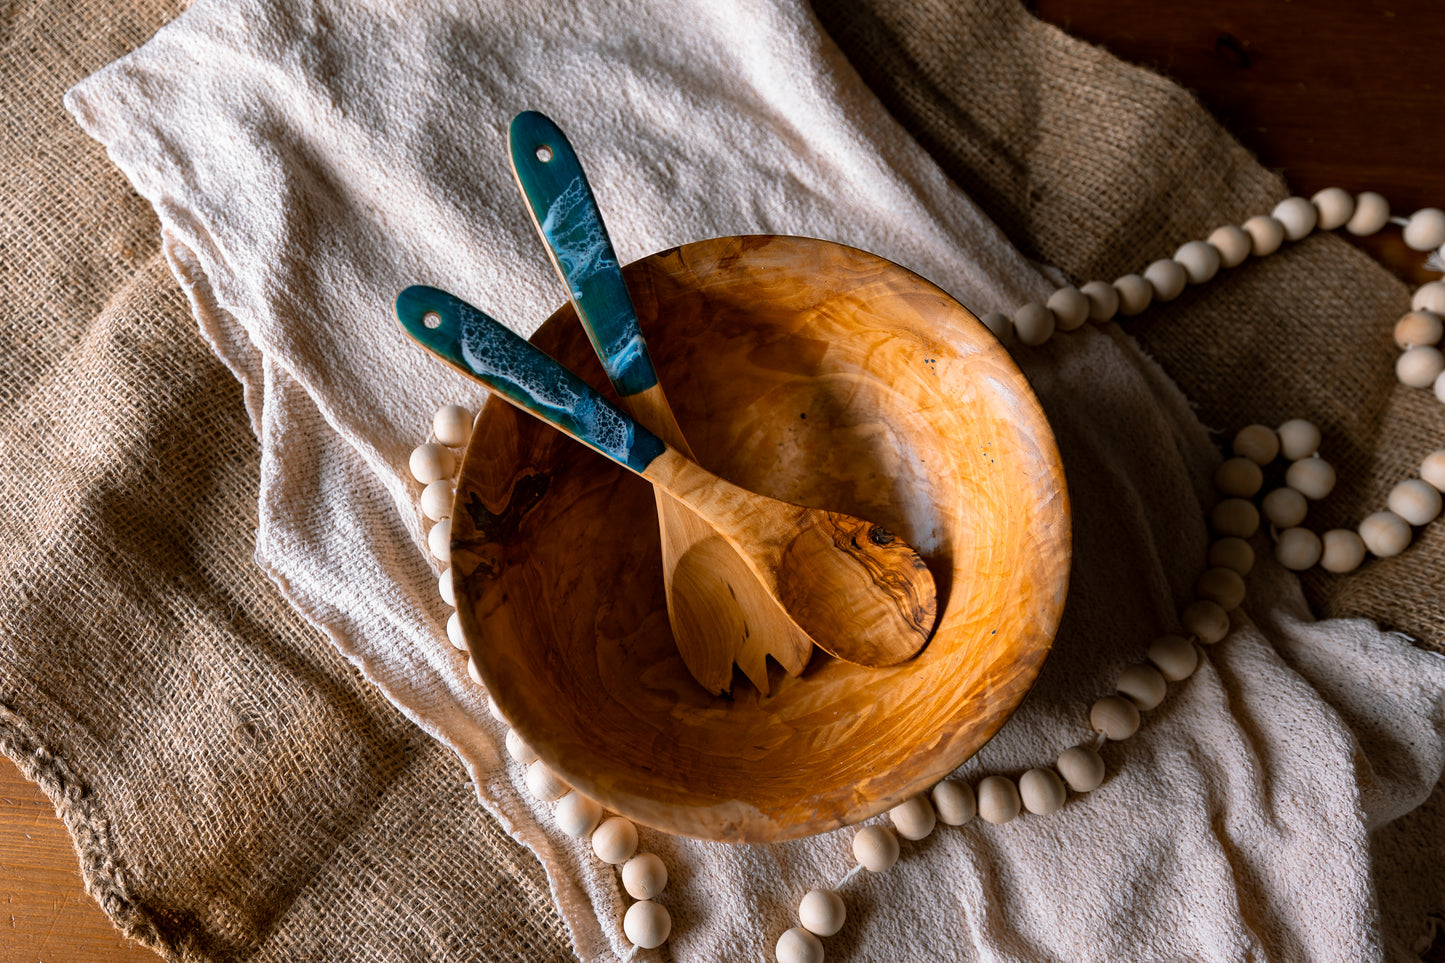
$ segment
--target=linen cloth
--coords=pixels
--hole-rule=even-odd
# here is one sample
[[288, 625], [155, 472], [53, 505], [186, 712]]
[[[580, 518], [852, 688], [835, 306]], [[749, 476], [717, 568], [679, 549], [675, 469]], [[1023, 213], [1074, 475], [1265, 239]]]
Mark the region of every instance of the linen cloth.
[[[801, 6], [758, 2], [741, 18], [674, 6], [650, 10], [590, 5], [567, 25], [509, 10], [400, 12], [202, 5], [138, 53], [78, 88], [70, 105], [160, 214], [170, 257], [216, 350], [240, 377], [263, 449], [259, 558], [292, 600], [408, 714], [467, 760], [484, 801], [541, 857], [581, 955], [619, 951], [617, 884], [578, 845], [558, 838], [496, 750], [500, 734], [442, 638], [404, 460], [434, 406], [450, 399], [477, 400], [477, 390], [386, 344], [390, 296], [404, 283], [425, 279], [469, 296], [525, 329], [553, 305], [552, 280], [513, 205], [501, 147], [505, 119], [526, 106], [551, 112], [581, 145], [625, 258], [697, 236], [751, 231], [823, 234], [879, 252], [932, 277], [976, 310], [1007, 309], [1052, 287], [883, 112]], [[1309, 624], [1293, 578], [1262, 564], [1238, 631], [1132, 741], [1112, 751], [1119, 774], [1061, 817], [932, 836], [892, 872], [849, 889], [855, 919], [843, 935], [859, 958], [921, 958], [946, 939], [981, 956], [1360, 956], [1379, 951], [1364, 832], [1417, 805], [1441, 773], [1439, 662], [1362, 623]], [[1085, 706], [1187, 599], [1206, 544], [1199, 506], [1216, 453], [1180, 395], [1120, 331], [1111, 327], [1018, 354], [1058, 430], [1075, 496], [1078, 554], [1074, 594], [1055, 653], [1028, 704], [967, 771], [1017, 771], [1080, 737]], [[766, 849], [708, 846], [643, 834], [675, 872], [666, 901], [679, 925], [672, 949], [681, 958], [752, 956], [785, 926], [798, 893], [846, 867], [846, 835]], [[1078, 880], [1115, 881], [1129, 896], [1103, 885], [1079, 894]]]

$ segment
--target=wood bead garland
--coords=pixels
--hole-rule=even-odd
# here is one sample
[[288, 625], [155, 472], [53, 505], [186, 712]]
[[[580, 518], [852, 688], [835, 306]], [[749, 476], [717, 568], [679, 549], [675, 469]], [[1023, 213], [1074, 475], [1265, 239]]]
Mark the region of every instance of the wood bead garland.
[[636, 852], [639, 840], [636, 827], [631, 820], [621, 816], [612, 816], [602, 821], [591, 834], [591, 843], [595, 854], [602, 862], [615, 865], [626, 863]]
[[1222, 266], [1220, 251], [1207, 241], [1189, 241], [1178, 248], [1172, 259], [1181, 266], [1189, 284], [1196, 285], [1205, 283], [1214, 277]]
[[1445, 449], [1433, 452], [1425, 457], [1421, 465], [1419, 474], [1422, 480], [1428, 483], [1438, 491], [1445, 492]]
[[1198, 665], [1199, 657], [1198, 651], [1190, 640], [1176, 635], [1165, 635], [1155, 640], [1149, 647], [1147, 658], [1156, 666], [1167, 681], [1173, 682], [1182, 681], [1192, 675]]
[[846, 908], [840, 895], [832, 890], [816, 889], [807, 893], [800, 902], [798, 914], [800, 922], [805, 929], [817, 936], [822, 937], [832, 936], [841, 930], [846, 920]]
[[1445, 334], [1445, 325], [1440, 316], [1426, 310], [1416, 310], [1403, 315], [1396, 323], [1393, 332], [1394, 342], [1402, 350], [1420, 346], [1436, 346]]
[[[1122, 696], [1106, 696], [1096, 701], [1091, 708], [1089, 717], [1091, 726], [1111, 740], [1120, 741], [1127, 739], [1137, 731], [1140, 723], [1140, 713], [1135, 704]], [[982, 810], [982, 798], [980, 800]]]
[[1412, 526], [1423, 526], [1431, 522], [1440, 515], [1442, 507], [1441, 493], [1428, 483], [1420, 479], [1408, 479], [1394, 486], [1387, 498], [1387, 508]]
[[1199, 598], [1213, 601], [1226, 611], [1231, 611], [1241, 605], [1245, 597], [1246, 590], [1244, 581], [1241, 574], [1230, 568], [1220, 567], [1207, 569], [1200, 577], [1196, 584], [1196, 594]]
[[435, 521], [447, 520], [451, 516], [454, 494], [454, 489], [449, 479], [440, 479], [427, 485], [421, 494], [420, 506], [426, 517]]
[[622, 869], [622, 879], [625, 890], [636, 900], [651, 900], [664, 890], [669, 876], [665, 865], [659, 857], [652, 853], [640, 853], [627, 860]]
[[1175, 299], [1182, 293], [1188, 281], [1188, 277], [1184, 267], [1173, 259], [1160, 259], [1153, 262], [1146, 268], [1143, 276], [1151, 288], [1153, 300], [1161, 302], [1167, 302]]
[[1272, 490], [1264, 497], [1261, 507], [1264, 515], [1271, 525], [1282, 529], [1299, 525], [1306, 517], [1308, 510], [1308, 502], [1302, 494], [1290, 487], [1283, 487]]
[[1003, 776], [991, 775], [981, 780], [977, 787], [978, 815], [987, 822], [995, 824], [1002, 824], [1010, 821], [1020, 814], [1022, 803], [1018, 789], [1013, 781]]
[[1130, 700], [1139, 710], [1146, 711], [1156, 708], [1164, 699], [1167, 691], [1166, 679], [1154, 665], [1140, 664], [1125, 669], [1120, 675], [1115, 687], [1119, 693]]
[[1090, 305], [1089, 298], [1073, 286], [1065, 286], [1055, 291], [1047, 300], [1046, 306], [1053, 314], [1058, 330], [1067, 332], [1072, 331], [1083, 325], [1089, 319]]
[[894, 834], [885, 827], [870, 824], [858, 830], [853, 839], [852, 847], [855, 858], [859, 864], [871, 872], [885, 872], [897, 862], [900, 850], [898, 841]]
[[600, 803], [574, 791], [561, 797], [554, 811], [554, 816], [560, 829], [568, 836], [578, 838], [590, 836], [602, 821], [603, 809]]
[[1412, 538], [1410, 526], [1398, 515], [1389, 511], [1375, 512], [1364, 519], [1360, 524], [1358, 532], [1369, 552], [1379, 557], [1390, 557], [1398, 554], [1408, 547]]
[[1279, 532], [1275, 548], [1275, 559], [1285, 567], [1295, 571], [1307, 570], [1317, 564], [1321, 557], [1323, 549], [1321, 538], [1310, 530], [1299, 527], [1292, 527]]
[[1375, 192], [1366, 191], [1358, 194], [1355, 199], [1355, 210], [1344, 227], [1348, 232], [1357, 236], [1367, 236], [1378, 232], [1388, 223], [1390, 215], [1387, 199]]
[[910, 840], [921, 840], [933, 832], [937, 821], [935, 812], [928, 799], [923, 796], [914, 796], [889, 811], [889, 816], [898, 835]]
[[1252, 569], [1255, 561], [1254, 550], [1247, 541], [1241, 538], [1227, 536], [1211, 542], [1207, 558], [1208, 565], [1212, 568], [1228, 568], [1243, 576], [1248, 575]]
[[667, 940], [671, 930], [671, 919], [666, 909], [658, 904], [647, 899], [632, 904], [625, 913], [623, 927], [625, 936], [635, 945], [648, 950], [661, 946]]
[[794, 927], [784, 932], [780, 937], [775, 947], [775, 958], [778, 963], [821, 963], [824, 959], [824, 948], [819, 938], [802, 927]]
[[1422, 388], [1431, 387], [1445, 368], [1445, 355], [1434, 346], [1420, 346], [1407, 349], [1396, 360], [1396, 375], [1401, 383], [1411, 387]]
[[1082, 285], [1079, 291], [1087, 297], [1089, 304], [1089, 321], [1102, 324], [1112, 320], [1119, 310], [1119, 293], [1113, 285], [1103, 281], [1095, 280]]
[[426, 443], [414, 449], [410, 456], [409, 467], [414, 478], [425, 485], [443, 479], [450, 478], [456, 469], [455, 456], [449, 448], [439, 444]]
[[1215, 602], [1199, 599], [1188, 604], [1181, 613], [1181, 622], [1186, 630], [1193, 634], [1202, 644], [1211, 645], [1223, 640], [1229, 630], [1229, 617], [1227, 612]]
[[1252, 240], [1249, 234], [1236, 225], [1226, 225], [1214, 230], [1206, 240], [1219, 253], [1221, 268], [1233, 268], [1244, 262], [1251, 254]]
[[1321, 434], [1318, 428], [1305, 419], [1293, 419], [1281, 424], [1277, 430], [1280, 447], [1280, 454], [1292, 462], [1311, 456], [1317, 452], [1321, 441]]
[[1247, 457], [1234, 457], [1223, 462], [1216, 471], [1214, 479], [1216, 489], [1222, 494], [1233, 497], [1248, 498], [1257, 493], [1263, 484], [1263, 473], [1259, 464]]
[[433, 432], [440, 444], [452, 447], [461, 447], [469, 441], [474, 417], [467, 409], [459, 405], [447, 405], [437, 411], [433, 419]]
[[1278, 457], [1280, 450], [1280, 442], [1278, 434], [1268, 426], [1255, 424], [1247, 426], [1239, 431], [1232, 443], [1232, 449], [1235, 455], [1247, 458], [1261, 466], [1268, 465]]
[[1053, 312], [1046, 306], [1035, 303], [1029, 303], [1018, 309], [1012, 317], [1014, 331], [1019, 341], [1026, 345], [1037, 346], [1047, 342], [1055, 331], [1056, 321]]
[[540, 801], [549, 802], [559, 799], [569, 791], [570, 787], [540, 759], [533, 762], [528, 766], [525, 777], [525, 783], [530, 793]]
[[1258, 530], [1260, 521], [1259, 511], [1251, 501], [1239, 498], [1226, 498], [1217, 503], [1211, 511], [1210, 516], [1211, 526], [1217, 534], [1245, 539], [1250, 537]]
[[1336, 484], [1336, 474], [1332, 466], [1317, 455], [1293, 461], [1286, 471], [1285, 480], [1288, 486], [1310, 500], [1321, 500], [1328, 496]]
[[1310, 234], [1316, 227], [1318, 219], [1317, 209], [1309, 200], [1298, 196], [1288, 198], [1278, 203], [1270, 215], [1281, 224], [1286, 238], [1291, 241], [1298, 241]]
[[938, 819], [945, 824], [951, 826], [961, 826], [973, 819], [977, 812], [977, 800], [973, 789], [967, 783], [953, 780], [946, 780], [937, 784], [932, 790], [930, 794]]
[[1063, 782], [1059, 775], [1050, 769], [1036, 768], [1027, 771], [1020, 777], [1018, 786], [1022, 806], [1034, 815], [1051, 815], [1063, 807], [1066, 799], [1066, 790]]
[[1428, 251], [1438, 248], [1445, 243], [1445, 212], [1435, 208], [1424, 208], [1414, 213], [1403, 228], [1402, 235], [1407, 246], [1418, 251]]
[[1330, 187], [1317, 192], [1310, 199], [1318, 213], [1318, 230], [1331, 231], [1345, 225], [1354, 214], [1355, 200], [1349, 193], [1338, 187]]
[[1127, 274], [1112, 282], [1119, 299], [1118, 314], [1126, 316], [1134, 316], [1146, 309], [1153, 300], [1153, 289], [1149, 282], [1138, 274]]
[[1364, 561], [1367, 549], [1364, 542], [1357, 532], [1341, 529], [1326, 531], [1321, 538], [1322, 544], [1321, 557], [1319, 563], [1322, 568], [1333, 573], [1346, 573], [1354, 570]]
[[1105, 774], [1105, 765], [1097, 750], [1090, 746], [1077, 746], [1066, 750], [1061, 754], [1056, 763], [1058, 771], [1071, 790], [1080, 793], [1091, 792], [1102, 784]]
[[1257, 257], [1263, 257], [1273, 253], [1281, 246], [1285, 238], [1285, 226], [1272, 216], [1257, 215], [1246, 220], [1241, 227], [1251, 240], [1251, 253]]

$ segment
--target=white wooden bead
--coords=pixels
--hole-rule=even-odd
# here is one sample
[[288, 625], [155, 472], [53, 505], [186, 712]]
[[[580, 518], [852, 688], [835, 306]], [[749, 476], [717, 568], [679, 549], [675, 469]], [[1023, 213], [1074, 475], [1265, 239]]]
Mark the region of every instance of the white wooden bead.
[[1445, 355], [1434, 346], [1419, 346], [1405, 350], [1396, 360], [1396, 373], [1400, 382], [1411, 387], [1421, 388], [1430, 387], [1445, 368]]
[[557, 800], [569, 791], [570, 787], [540, 759], [528, 766], [525, 777], [525, 783], [530, 793], [540, 801], [549, 802]]
[[665, 942], [670, 934], [671, 922], [669, 913], [663, 906], [649, 900], [634, 902], [625, 913], [623, 924], [624, 934], [636, 946], [646, 949], [657, 948]]
[[1357, 236], [1372, 235], [1382, 229], [1389, 220], [1390, 216], [1388, 201], [1380, 194], [1370, 191], [1358, 193], [1355, 199], [1355, 210], [1346, 224], [1346, 231]]
[[931, 796], [939, 820], [947, 825], [954, 826], [962, 825], [973, 819], [977, 811], [977, 803], [973, 788], [968, 783], [956, 780], [946, 780], [934, 785]]
[[1318, 221], [1318, 211], [1310, 201], [1302, 197], [1294, 196], [1279, 202], [1272, 211], [1271, 216], [1283, 225], [1285, 236], [1292, 241], [1301, 240], [1314, 230]]
[[449, 448], [438, 444], [426, 443], [411, 451], [409, 466], [414, 478], [425, 485], [441, 479], [449, 478], [455, 470], [455, 457]]
[[487, 709], [490, 715], [499, 722], [506, 723], [508, 722], [494, 698], [487, 696]]
[[1046, 305], [1053, 313], [1059, 330], [1070, 331], [1077, 329], [1088, 320], [1090, 308], [1089, 300], [1079, 289], [1067, 285], [1057, 290], [1048, 298]]
[[1418, 310], [1409, 312], [1400, 318], [1394, 327], [1393, 334], [1396, 345], [1402, 349], [1419, 346], [1432, 346], [1438, 344], [1445, 332], [1445, 327], [1440, 316], [1430, 311]]
[[442, 479], [427, 485], [420, 497], [420, 506], [425, 516], [434, 521], [441, 521], [449, 518], [452, 512], [454, 493], [450, 480]]
[[1307, 570], [1319, 562], [1322, 552], [1322, 539], [1312, 531], [1298, 527], [1289, 527], [1278, 533], [1274, 554], [1277, 561], [1286, 568], [1296, 571]]
[[1420, 479], [1409, 479], [1394, 486], [1387, 499], [1387, 508], [1413, 526], [1423, 526], [1428, 524], [1440, 515], [1442, 507], [1442, 497], [1440, 492], [1432, 486]]
[[1134, 316], [1145, 310], [1153, 300], [1153, 288], [1144, 278], [1136, 274], [1128, 274], [1117, 279], [1113, 284], [1119, 299], [1118, 314], [1125, 316]]
[[1019, 779], [1019, 792], [1023, 807], [1031, 813], [1038, 815], [1050, 815], [1063, 807], [1067, 797], [1065, 786], [1060, 776], [1051, 769], [1034, 768], [1025, 772]]
[[1294, 489], [1286, 486], [1272, 490], [1263, 497], [1261, 507], [1264, 516], [1274, 527], [1282, 529], [1297, 526], [1303, 522], [1308, 512], [1308, 502], [1302, 494]]
[[433, 433], [441, 444], [452, 447], [464, 446], [469, 440], [473, 425], [473, 414], [467, 409], [458, 405], [448, 405], [438, 410], [433, 417]]
[[1333, 230], [1346, 224], [1353, 215], [1355, 207], [1354, 198], [1346, 191], [1337, 187], [1330, 187], [1315, 193], [1311, 198], [1318, 215], [1318, 228], [1323, 231]]
[[1409, 546], [1413, 534], [1408, 523], [1401, 517], [1390, 511], [1375, 512], [1364, 519], [1358, 527], [1358, 532], [1368, 550], [1378, 557], [1389, 557], [1400, 554]]
[[1445, 492], [1445, 448], [1433, 452], [1423, 459], [1419, 473], [1421, 478], [1428, 483], [1438, 491]]
[[1147, 654], [1148, 659], [1158, 668], [1165, 679], [1172, 682], [1187, 679], [1197, 669], [1199, 656], [1197, 648], [1190, 640], [1177, 635], [1170, 634], [1159, 637], [1151, 644]]
[[1018, 789], [1012, 780], [1002, 776], [992, 775], [984, 778], [978, 783], [977, 792], [979, 816], [989, 823], [996, 824], [1007, 823], [1019, 815], [1022, 804]]
[[573, 790], [560, 798], [554, 812], [554, 817], [559, 827], [566, 835], [576, 838], [588, 837], [599, 825], [603, 815], [603, 809], [600, 803]]
[[824, 963], [824, 946], [817, 937], [802, 927], [794, 927], [784, 932], [780, 937], [775, 948], [775, 963]]
[[1445, 372], [1437, 377], [1433, 387], [1433, 391], [1438, 401], [1445, 402]]
[[1336, 472], [1330, 464], [1316, 455], [1293, 462], [1286, 471], [1285, 480], [1287, 485], [1311, 500], [1317, 501], [1328, 496], [1336, 484]]
[[1424, 208], [1411, 215], [1403, 229], [1403, 238], [1407, 246], [1418, 251], [1430, 251], [1445, 244], [1445, 213], [1436, 208]]
[[1243, 578], [1233, 569], [1221, 567], [1207, 569], [1196, 582], [1196, 596], [1213, 601], [1227, 611], [1231, 611], [1241, 605], [1245, 597], [1246, 587]]
[[1213, 601], [1201, 599], [1190, 603], [1181, 611], [1181, 624], [1203, 644], [1210, 645], [1217, 643], [1227, 635], [1229, 630], [1229, 615], [1223, 608]]
[[1222, 263], [1220, 252], [1208, 242], [1195, 240], [1187, 242], [1176, 251], [1173, 258], [1183, 269], [1190, 284], [1202, 284], [1213, 278], [1219, 271]]
[[1267, 256], [1278, 250], [1285, 237], [1285, 229], [1283, 224], [1272, 216], [1259, 215], [1249, 218], [1241, 227], [1251, 240], [1251, 253], [1257, 257]]
[[1140, 722], [1139, 710], [1132, 701], [1120, 696], [1106, 696], [1096, 701], [1090, 709], [1090, 724], [1093, 729], [1102, 733], [1111, 740], [1120, 741], [1132, 736], [1138, 729]]
[[1140, 711], [1147, 711], [1157, 707], [1163, 700], [1167, 691], [1166, 680], [1156, 667], [1146, 664], [1140, 664], [1126, 668], [1120, 675], [1116, 685], [1116, 690], [1130, 700]]
[[1271, 464], [1279, 454], [1280, 444], [1278, 435], [1274, 429], [1264, 425], [1255, 424], [1247, 426], [1239, 431], [1232, 442], [1232, 450], [1235, 455], [1247, 458], [1261, 466]]
[[1308, 457], [1316, 453], [1321, 442], [1321, 435], [1319, 429], [1305, 419], [1292, 419], [1279, 426], [1277, 433], [1280, 443], [1280, 452], [1287, 459], [1293, 461]]
[[1006, 315], [998, 312], [991, 312], [982, 316], [980, 320], [993, 334], [1000, 343], [1006, 347], [1012, 343], [1014, 339], [1013, 321]]
[[1222, 494], [1233, 497], [1249, 498], [1258, 492], [1263, 482], [1263, 474], [1260, 465], [1247, 457], [1234, 457], [1223, 462], [1216, 471], [1214, 477], [1215, 488]]
[[449, 606], [455, 607], [456, 603], [452, 578], [452, 571], [450, 567], [442, 572], [438, 579], [438, 585], [439, 593], [444, 602]]
[[1219, 254], [1221, 267], [1230, 268], [1237, 266], [1247, 259], [1252, 250], [1252, 238], [1241, 228], [1234, 225], [1228, 225], [1215, 229], [1206, 240]]
[[467, 673], [472, 682], [480, 686], [485, 684], [475, 660], [469, 657], [467, 663]]
[[926, 797], [919, 795], [910, 798], [889, 811], [889, 817], [899, 835], [910, 840], [920, 840], [925, 838], [934, 830], [937, 820], [933, 807]]
[[1445, 282], [1439, 281], [1431, 281], [1418, 288], [1412, 296], [1411, 306], [1412, 310], [1428, 310], [1437, 315], [1445, 316]]
[[1231, 536], [1241, 538], [1249, 538], [1258, 530], [1260, 518], [1258, 510], [1252, 501], [1238, 498], [1228, 498], [1222, 500], [1211, 509], [1210, 520], [1214, 531], [1221, 536]]
[[536, 753], [521, 737], [515, 730], [509, 729], [505, 738], [505, 745], [510, 756], [521, 765], [529, 766], [539, 758]]
[[1208, 564], [1212, 567], [1219, 567], [1231, 569], [1242, 576], [1250, 573], [1256, 560], [1254, 550], [1246, 540], [1234, 537], [1224, 537], [1211, 543], [1208, 554]]
[[875, 825], [861, 827], [855, 834], [852, 844], [855, 859], [870, 872], [884, 872], [891, 868], [897, 861], [899, 854], [899, 844], [895, 835], [886, 827]]
[[1326, 571], [1337, 573], [1346, 573], [1354, 570], [1364, 561], [1366, 550], [1364, 542], [1355, 531], [1340, 529], [1326, 531], [1322, 537], [1322, 551], [1319, 563]]
[[805, 929], [819, 937], [826, 937], [834, 935], [840, 931], [846, 921], [846, 908], [840, 895], [832, 890], [816, 889], [807, 893], [800, 902], [798, 914], [800, 922]]
[[638, 832], [631, 820], [621, 816], [614, 816], [606, 819], [593, 831], [591, 841], [594, 853], [601, 861], [613, 865], [626, 863], [636, 852], [638, 844]]
[[1113, 285], [1101, 280], [1094, 280], [1084, 284], [1080, 290], [1089, 300], [1089, 317], [1091, 321], [1102, 324], [1112, 320], [1119, 309], [1119, 293]]
[[443, 519], [432, 526], [427, 537], [429, 550], [432, 556], [445, 563], [450, 561], [450, 549], [451, 519]]
[[1056, 320], [1052, 311], [1044, 305], [1036, 303], [1029, 303], [1018, 309], [1012, 317], [1015, 333], [1019, 341], [1026, 345], [1037, 346], [1046, 342], [1053, 335], [1056, 325]]
[[655, 853], [640, 853], [629, 859], [623, 866], [621, 874], [624, 887], [630, 896], [639, 900], [653, 899], [663, 891], [668, 881], [668, 874], [665, 864]]
[[1056, 764], [1059, 772], [1071, 790], [1081, 793], [1091, 792], [1102, 784], [1105, 774], [1104, 762], [1098, 752], [1090, 746], [1084, 745], [1073, 747], [1064, 751], [1059, 757]]
[[1151, 263], [1145, 270], [1143, 276], [1151, 287], [1154, 300], [1161, 302], [1171, 301], [1179, 296], [1187, 285], [1188, 277], [1184, 267], [1173, 259], [1160, 259]]
[[454, 611], [448, 618], [446, 625], [446, 629], [449, 641], [455, 650], [462, 652], [468, 651], [466, 640], [463, 633], [458, 612]]

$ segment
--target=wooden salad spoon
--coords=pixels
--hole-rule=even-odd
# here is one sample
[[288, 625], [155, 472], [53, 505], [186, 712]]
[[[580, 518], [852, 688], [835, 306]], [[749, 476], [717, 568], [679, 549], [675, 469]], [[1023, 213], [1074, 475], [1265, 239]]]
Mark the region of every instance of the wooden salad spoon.
[[[534, 224], [588, 336], [624, 408], [637, 421], [687, 457], [696, 461], [660, 384], [599, 208], [574, 148], [559, 127], [542, 113], [527, 111], [516, 116], [509, 127], [509, 149], [513, 171]], [[802, 631], [754, 576], [738, 553], [704, 521], [661, 488], [655, 488], [668, 615], [681, 658], [696, 681], [714, 695], [731, 689], [734, 662], [762, 695], [769, 694], [766, 659], [770, 654], [791, 677], [801, 674], [811, 654], [813, 640]], [[845, 639], [829, 652], [848, 661], [863, 662], [880, 654], [871, 649], [858, 651]], [[892, 662], [900, 655], [890, 651], [881, 654]]]
[[933, 632], [937, 608], [936, 585], [923, 560], [911, 546], [880, 526], [849, 515], [795, 505], [748, 491], [707, 471], [629, 417], [565, 367], [475, 307], [441, 290], [414, 285], [399, 294], [394, 310], [407, 335], [454, 367], [476, 378], [495, 393], [648, 480], [701, 518], [737, 552], [761, 585], [805, 632], [824, 646], [850, 645], [879, 664], [901, 661], [917, 653]]

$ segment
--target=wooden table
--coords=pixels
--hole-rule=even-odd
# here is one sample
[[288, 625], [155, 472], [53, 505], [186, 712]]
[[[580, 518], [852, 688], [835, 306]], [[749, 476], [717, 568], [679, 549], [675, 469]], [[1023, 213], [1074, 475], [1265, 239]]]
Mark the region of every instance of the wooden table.
[[[1205, 6], [1189, 0], [1035, 0], [1036, 14], [1129, 60], [1158, 69], [1193, 90], [1226, 127], [1268, 165], [1282, 169], [1295, 190], [1307, 195], [1325, 186], [1379, 190], [1399, 213], [1445, 204], [1445, 135], [1441, 110], [1445, 81], [1436, 61], [1445, 44], [1445, 22], [1434, 3], [1423, 0], [1327, 0], [1262, 4], [1255, 0], [1218, 0]], [[0, 963], [60, 963], [102, 960], [128, 963], [155, 960], [153, 953], [120, 937], [83, 889], [69, 838], [46, 798], [0, 757], [0, 895], [6, 900], [0, 922]], [[1395, 230], [1361, 245], [1416, 283], [1435, 277], [1420, 270], [1422, 256], [1405, 248]]]

